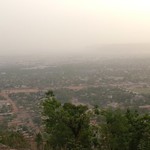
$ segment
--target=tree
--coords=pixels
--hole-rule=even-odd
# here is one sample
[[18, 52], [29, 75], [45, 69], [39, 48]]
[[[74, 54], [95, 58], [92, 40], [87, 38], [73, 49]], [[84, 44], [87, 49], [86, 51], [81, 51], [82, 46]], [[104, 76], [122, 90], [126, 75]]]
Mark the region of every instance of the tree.
[[130, 140], [129, 131], [128, 121], [124, 114], [119, 110], [113, 111], [109, 110], [105, 110], [107, 111], [103, 112], [104, 121], [100, 124], [101, 128], [101, 147], [102, 149], [111, 150], [120, 150], [120, 147], [123, 150], [128, 150], [129, 146], [129, 144], [128, 144]]
[[78, 150], [87, 149], [91, 149], [90, 139], [92, 135], [90, 123], [90, 113], [87, 106], [79, 105], [77, 106], [70, 103], [61, 104], [61, 103], [57, 101], [52, 91], [48, 91], [46, 97], [42, 103], [43, 109], [43, 116], [45, 127], [45, 132], [48, 134], [47, 145], [49, 144], [53, 149], [62, 149], [60, 148], [67, 149], [76, 149], [74, 150], [80, 149]]
[[138, 114], [138, 112], [137, 111], [133, 112], [132, 112], [128, 110], [127, 111], [126, 115], [128, 119], [128, 123], [130, 124], [130, 130], [131, 140], [129, 144], [130, 144], [129, 146], [129, 150], [133, 150], [131, 149], [138, 150], [149, 150], [150, 148], [150, 115], [146, 114], [141, 114], [143, 115]]
[[100, 133], [101, 135], [101, 149], [106, 150], [120, 150], [120, 148], [123, 150], [149, 150], [150, 148], [150, 116], [147, 114], [138, 114], [138, 112], [136, 111], [132, 111], [128, 110], [124, 113], [123, 111], [119, 110], [113, 110], [115, 111], [110, 110], [106, 110], [100, 115], [104, 118], [101, 118], [101, 121], [99, 125], [101, 129]]

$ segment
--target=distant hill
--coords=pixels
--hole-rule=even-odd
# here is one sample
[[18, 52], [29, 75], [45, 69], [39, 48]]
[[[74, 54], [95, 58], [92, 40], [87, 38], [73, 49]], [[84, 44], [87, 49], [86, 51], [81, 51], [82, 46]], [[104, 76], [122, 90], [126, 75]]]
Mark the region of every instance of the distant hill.
[[[134, 57], [132, 56], [137, 57], [146, 56], [150, 57], [150, 44], [108, 44], [110, 45], [105, 45], [99, 46], [95, 48], [93, 46], [93, 52], [91, 53], [95, 54], [93, 53], [97, 54], [96, 53], [102, 56], [117, 57]], [[89, 51], [90, 53], [90, 50]]]

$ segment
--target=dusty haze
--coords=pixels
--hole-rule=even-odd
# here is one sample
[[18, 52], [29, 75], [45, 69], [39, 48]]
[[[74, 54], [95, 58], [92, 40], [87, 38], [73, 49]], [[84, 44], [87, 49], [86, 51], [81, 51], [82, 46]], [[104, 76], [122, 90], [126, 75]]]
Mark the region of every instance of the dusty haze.
[[80, 52], [85, 53], [99, 52], [100, 53], [112, 53], [114, 50], [117, 54], [121, 53], [124, 55], [132, 54], [137, 55], [146, 54], [150, 55], [150, 2], [147, 0], [86, 0], [0, 0], [0, 55], [17, 55], [32, 54], [36, 55], [45, 53], [46, 54], [71, 54]]

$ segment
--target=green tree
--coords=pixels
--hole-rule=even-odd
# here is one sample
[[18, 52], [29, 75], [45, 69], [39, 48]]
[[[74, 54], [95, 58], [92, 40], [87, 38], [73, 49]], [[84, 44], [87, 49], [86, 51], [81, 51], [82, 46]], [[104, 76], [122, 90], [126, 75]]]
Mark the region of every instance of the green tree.
[[77, 106], [70, 103], [61, 104], [61, 103], [57, 101], [53, 93], [53, 92], [50, 91], [45, 94], [47, 94], [42, 104], [43, 108], [43, 116], [45, 127], [45, 132], [48, 134], [47, 145], [49, 144], [53, 149], [62, 149], [60, 148], [67, 149], [76, 149], [74, 150], [80, 149], [78, 150], [87, 149], [91, 149], [91, 141], [90, 139], [92, 135], [92, 129], [90, 125], [90, 113], [87, 106], [79, 105]]
[[128, 110], [126, 114], [127, 118], [128, 118], [128, 122], [130, 126], [130, 130], [131, 140], [129, 144], [129, 150], [133, 150], [131, 149], [138, 150], [146, 150], [150, 149], [150, 115], [146, 114], [141, 114], [140, 116], [137, 111], [133, 112], [132, 112]]
[[132, 111], [128, 110], [125, 112], [124, 112], [120, 110], [106, 110], [101, 113], [101, 117], [99, 125], [101, 129], [100, 134], [101, 136], [100, 141], [101, 149], [104, 150], [120, 150], [120, 148], [123, 150], [149, 150], [150, 148], [150, 115], [146, 114], [138, 114], [138, 112], [136, 111]]
[[120, 150], [120, 147], [123, 150], [128, 150], [129, 148], [129, 144], [128, 144], [130, 140], [129, 131], [128, 121], [126, 117], [122, 114], [123, 113], [119, 110], [114, 111], [108, 110], [104, 112], [103, 111], [104, 122], [100, 124], [101, 128], [101, 147], [102, 149], [111, 150]]

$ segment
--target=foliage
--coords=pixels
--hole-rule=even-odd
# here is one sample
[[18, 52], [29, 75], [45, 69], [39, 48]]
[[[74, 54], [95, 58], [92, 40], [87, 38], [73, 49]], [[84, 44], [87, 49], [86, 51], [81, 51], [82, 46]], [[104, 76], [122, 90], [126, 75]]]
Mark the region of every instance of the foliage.
[[49, 91], [46, 96], [42, 104], [43, 108], [43, 116], [45, 128], [46, 136], [47, 134], [45, 149], [53, 149], [58, 150], [56, 149], [77, 150], [85, 150], [83, 149], [90, 150], [120, 150], [120, 148], [123, 150], [150, 150], [150, 114], [140, 114], [136, 111], [132, 111], [128, 109], [127, 111], [119, 110], [101, 109], [97, 106], [89, 109], [87, 106], [79, 105], [75, 105], [70, 103], [66, 103], [62, 104], [58, 101], [56, 99], [52, 91]]
[[90, 112], [88, 112], [88, 108], [87, 106], [79, 105], [77, 106], [70, 103], [61, 104], [61, 103], [56, 100], [52, 92], [48, 92], [48, 95], [46, 95], [46, 98], [43, 103], [43, 113], [44, 117], [45, 129], [46, 133], [48, 133], [48, 138], [47, 143], [48, 143], [55, 149], [65, 148], [70, 149], [91, 149], [91, 139], [92, 133], [91, 131], [92, 129], [90, 125]]
[[104, 116], [105, 120], [101, 125], [100, 123], [101, 129], [101, 147], [102, 149], [111, 150], [120, 150], [120, 146], [122, 150], [146, 150], [150, 149], [150, 116], [146, 114], [140, 115], [137, 111], [133, 111], [127, 110], [126, 113], [122, 112], [121, 110], [117, 110], [113, 111], [107, 110], [102, 115]]

